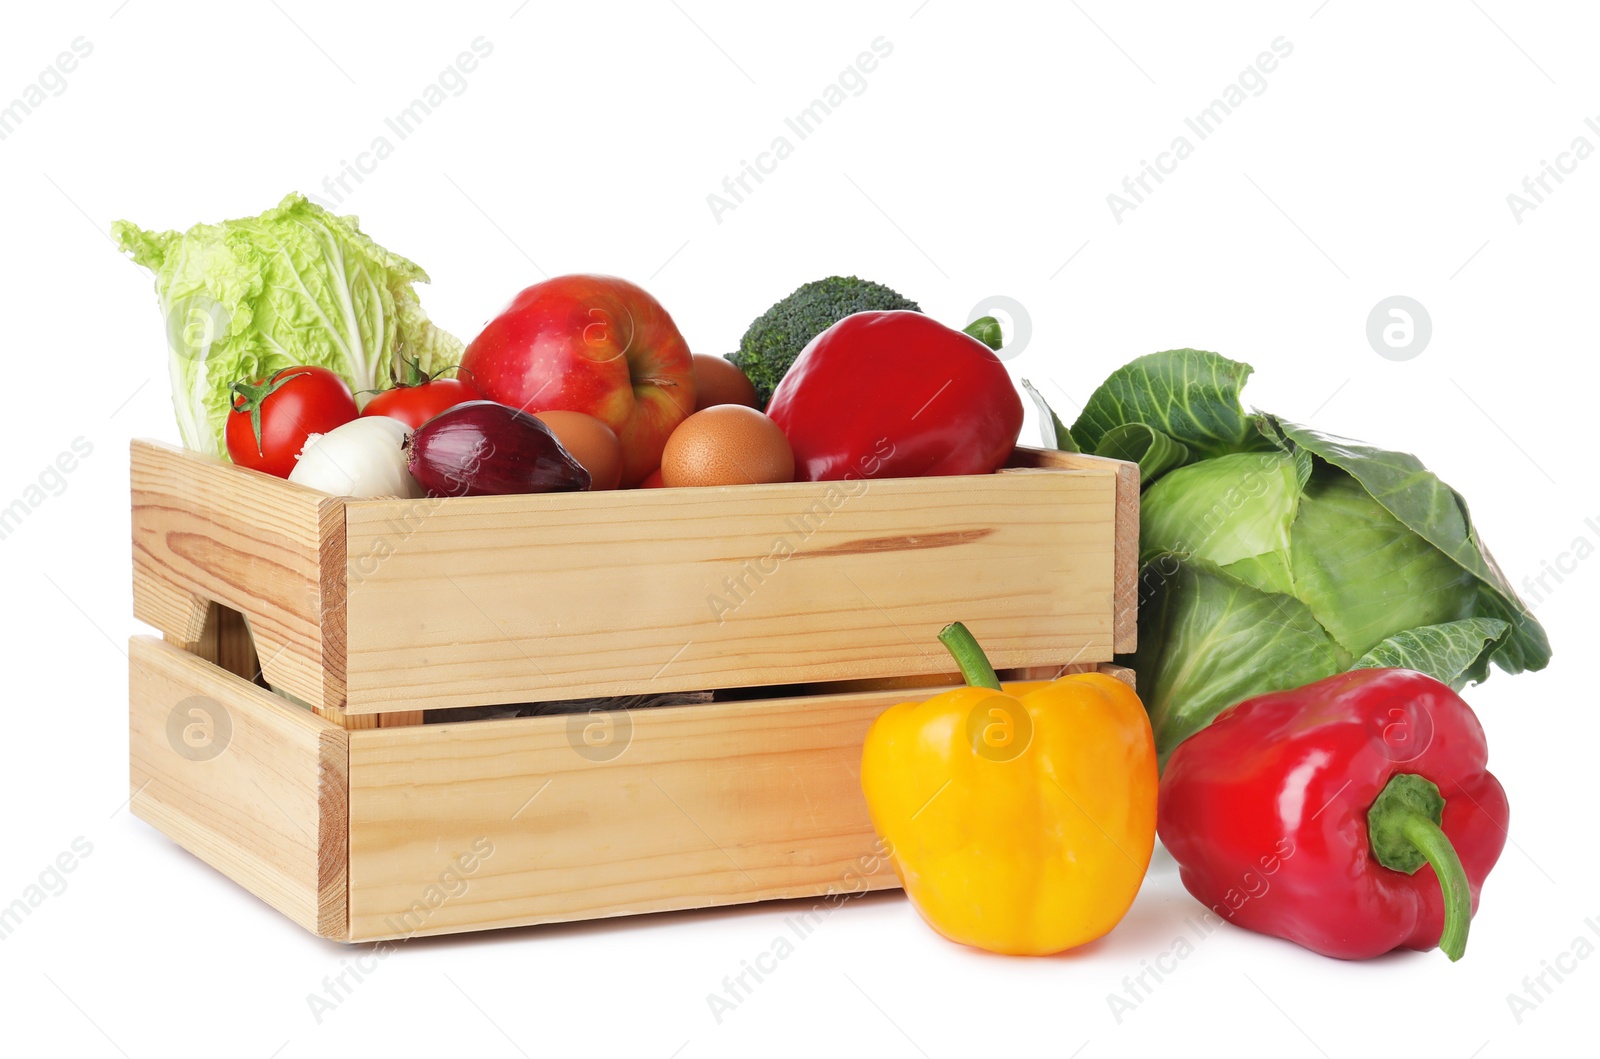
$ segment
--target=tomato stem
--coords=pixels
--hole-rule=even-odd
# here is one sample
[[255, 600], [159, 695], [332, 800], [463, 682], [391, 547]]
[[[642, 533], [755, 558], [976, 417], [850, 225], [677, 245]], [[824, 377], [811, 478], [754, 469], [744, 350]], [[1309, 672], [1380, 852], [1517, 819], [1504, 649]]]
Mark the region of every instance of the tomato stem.
[[264, 401], [290, 380], [309, 374], [306, 370], [285, 375], [280, 373], [267, 380], [251, 383], [245, 380], [236, 381], [229, 388], [243, 399], [243, 404], [236, 402], [233, 407], [234, 412], [246, 412], [250, 414], [253, 433], [259, 456], [264, 457], [261, 414]]
[[448, 365], [430, 375], [420, 368], [420, 359], [407, 357], [397, 351], [396, 355], [407, 370], [405, 379], [394, 379], [391, 387], [357, 391], [361, 393], [381, 393], [391, 389], [411, 388], [425, 385], [439, 378], [452, 369], [456, 370], [459, 378], [460, 373], [464, 372], [475, 379], [474, 373], [459, 364]]

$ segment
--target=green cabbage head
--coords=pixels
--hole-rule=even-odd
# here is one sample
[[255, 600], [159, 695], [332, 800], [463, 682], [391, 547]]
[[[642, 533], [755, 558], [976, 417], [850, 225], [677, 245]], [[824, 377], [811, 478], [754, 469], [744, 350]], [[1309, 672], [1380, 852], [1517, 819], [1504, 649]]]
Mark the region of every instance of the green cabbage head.
[[1490, 662], [1511, 673], [1545, 667], [1551, 652], [1544, 630], [1523, 605], [1476, 534], [1464, 499], [1411, 456], [1324, 434], [1265, 413], [1245, 413], [1238, 396], [1252, 368], [1212, 353], [1178, 349], [1143, 357], [1118, 370], [1091, 397], [1070, 435], [1082, 451], [1138, 461], [1142, 469], [1140, 617], [1138, 651], [1124, 661], [1134, 667], [1162, 757], [1232, 704], [1260, 694], [1293, 688], [1354, 667], [1399, 666], [1428, 673], [1456, 687], [1486, 678]]

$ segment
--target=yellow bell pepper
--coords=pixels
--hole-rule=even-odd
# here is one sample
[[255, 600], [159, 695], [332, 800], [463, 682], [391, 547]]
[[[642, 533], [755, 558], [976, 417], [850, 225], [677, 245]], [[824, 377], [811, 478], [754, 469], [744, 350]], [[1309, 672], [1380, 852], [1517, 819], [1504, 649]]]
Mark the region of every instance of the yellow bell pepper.
[[954, 941], [999, 953], [1040, 956], [1068, 949], [1105, 935], [1126, 915], [1146, 873], [1155, 838], [1158, 771], [1152, 731], [1145, 709], [1131, 687], [1099, 673], [1071, 675], [1049, 682], [1015, 683], [1002, 688], [981, 649], [965, 627], [956, 622], [940, 634], [969, 683], [925, 701], [892, 706], [876, 719], [865, 740], [861, 778], [874, 828], [885, 841], [908, 898], [934, 929]]

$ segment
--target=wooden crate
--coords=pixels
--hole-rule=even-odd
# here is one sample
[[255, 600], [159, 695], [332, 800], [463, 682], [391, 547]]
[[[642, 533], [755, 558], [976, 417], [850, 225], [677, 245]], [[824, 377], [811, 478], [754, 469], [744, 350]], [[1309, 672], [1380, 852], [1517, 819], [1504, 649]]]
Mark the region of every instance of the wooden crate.
[[[871, 830], [858, 780], [861, 739], [880, 711], [951, 680], [952, 665], [934, 637], [949, 620], [965, 620], [1001, 667], [1029, 677], [1094, 667], [1133, 647], [1138, 481], [1133, 465], [1022, 448], [997, 476], [821, 484], [411, 501], [345, 501], [207, 458], [141, 440], [132, 451], [135, 614], [164, 634], [130, 643], [131, 807], [142, 818], [300, 924], [325, 938], [363, 941], [883, 888], [897, 884]], [[458, 708], [584, 697], [715, 690], [719, 701], [604, 713], [457, 721]]]

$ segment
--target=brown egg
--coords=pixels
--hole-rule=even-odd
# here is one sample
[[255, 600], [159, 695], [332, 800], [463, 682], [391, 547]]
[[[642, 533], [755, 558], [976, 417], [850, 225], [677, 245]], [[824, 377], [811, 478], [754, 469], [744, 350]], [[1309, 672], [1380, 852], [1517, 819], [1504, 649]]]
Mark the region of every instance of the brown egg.
[[765, 414], [741, 405], [724, 403], [696, 412], [681, 423], [666, 442], [661, 469], [663, 484], [668, 487], [729, 485], [789, 482], [794, 478], [794, 454], [781, 429]]
[[723, 357], [695, 353], [692, 358], [695, 376], [697, 400], [696, 411], [720, 404], [733, 404], [757, 408], [758, 402], [755, 387], [741, 369]]
[[580, 412], [562, 410], [549, 410], [536, 413], [571, 456], [591, 474], [591, 490], [608, 490], [617, 488], [622, 470], [622, 447], [616, 435], [609, 426], [596, 418]]

